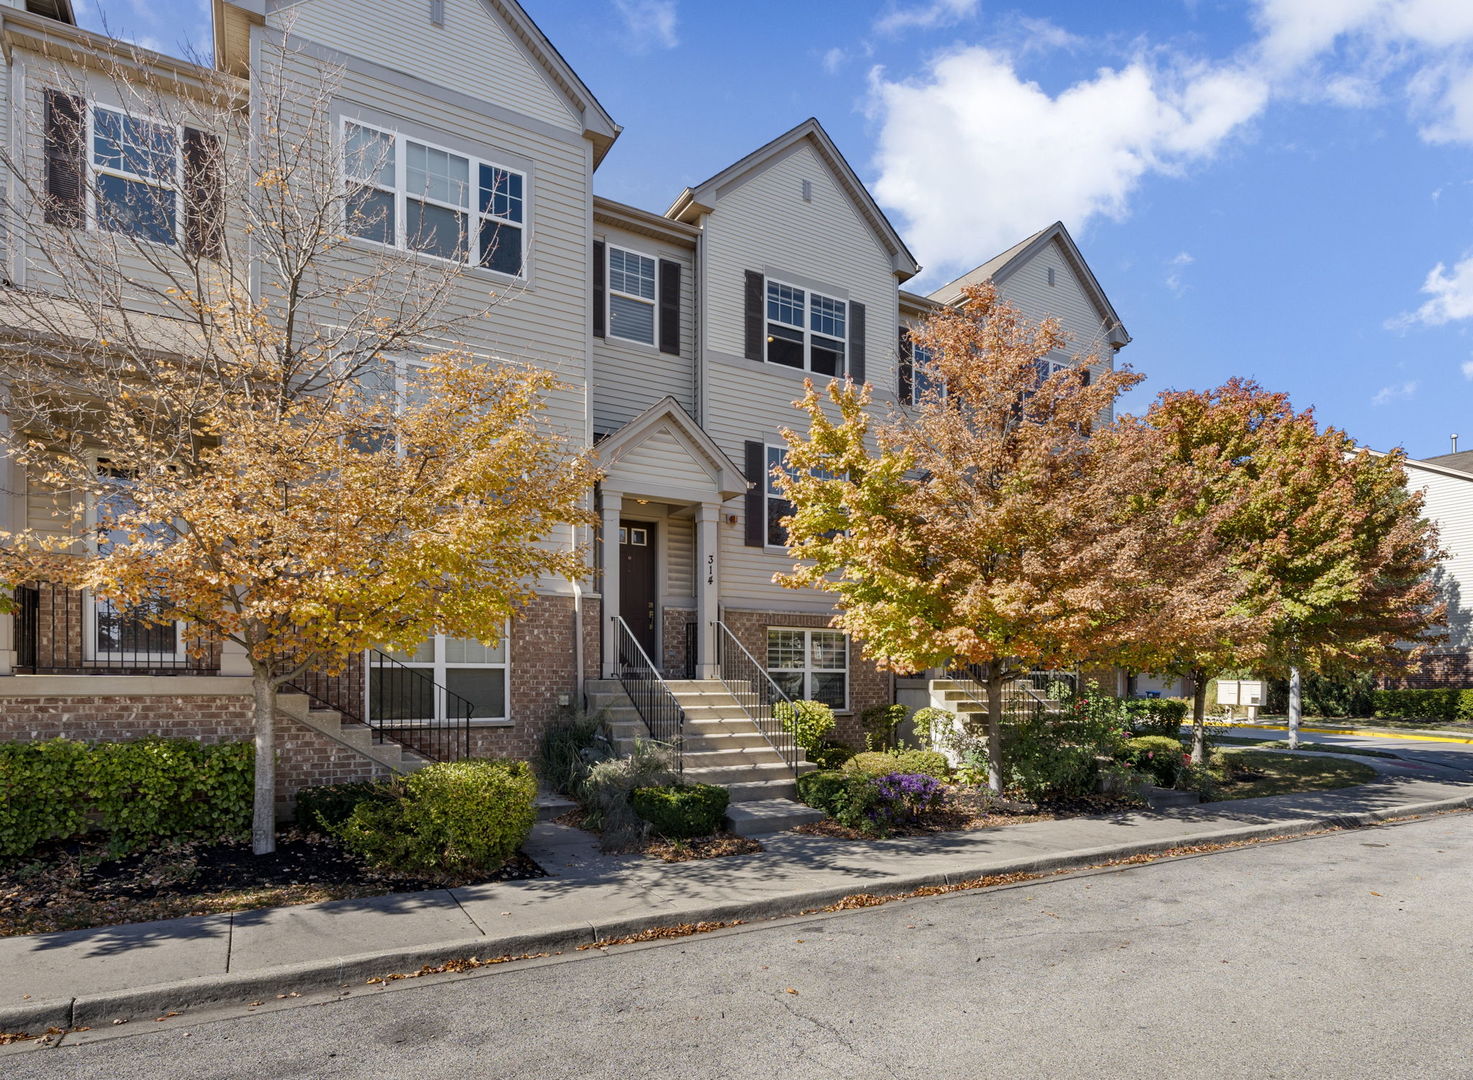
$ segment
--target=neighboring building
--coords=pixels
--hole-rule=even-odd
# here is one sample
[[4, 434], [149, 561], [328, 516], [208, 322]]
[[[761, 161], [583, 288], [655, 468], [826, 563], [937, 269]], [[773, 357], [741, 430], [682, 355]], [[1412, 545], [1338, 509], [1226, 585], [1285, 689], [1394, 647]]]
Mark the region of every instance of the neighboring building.
[[[577, 701], [589, 680], [617, 675], [619, 618], [668, 679], [719, 677], [718, 642], [740, 643], [787, 693], [832, 703], [851, 738], [862, 709], [897, 700], [896, 680], [862, 660], [858, 646], [828, 626], [833, 604], [823, 593], [782, 589], [771, 579], [789, 565], [768, 470], [782, 461], [781, 429], [801, 420], [792, 407], [806, 377], [850, 377], [873, 384], [877, 406], [909, 405], [926, 375], [903, 330], [990, 277], [1028, 316], [1059, 315], [1076, 351], [1106, 370], [1130, 337], [1062, 224], [1051, 225], [927, 297], [901, 290], [921, 267], [817, 120], [805, 121], [676, 198], [662, 215], [595, 196], [594, 173], [621, 130], [514, 0], [438, 4], [411, 0], [214, 0], [216, 64], [249, 95], [263, 47], [288, 33], [301, 54], [339, 67], [343, 82], [334, 107], [345, 140], [371, 139], [449, 170], [494, 176], [514, 198], [493, 214], [501, 238], [491, 259], [466, 258], [465, 289], [515, 285], [515, 298], [465, 343], [475, 352], [554, 365], [565, 385], [549, 411], [557, 425], [596, 450], [607, 473], [594, 496], [602, 527], [592, 539], [600, 554], [585, 583], [548, 582], [499, 651], [460, 641], [432, 641], [406, 662], [477, 702], [476, 752], [527, 755], [558, 706]], [[39, 600], [19, 620], [0, 616], [0, 738], [115, 737], [153, 732], [244, 738], [250, 707], [241, 659], [225, 648], [202, 669], [169, 674], [168, 656], [131, 667], [103, 647], [90, 599], [81, 598], [82, 617], [60, 626]], [[48, 64], [114, 48], [108, 39], [75, 28], [66, 0], [0, 0], [9, 88], [38, 101]], [[284, 789], [396, 764], [355, 759], [335, 732], [308, 731], [283, 748]], [[44, 523], [56, 508], [22, 477], [0, 475], [0, 527]], [[423, 205], [400, 170], [377, 181], [374, 195], [399, 214]], [[203, 73], [183, 62], [143, 52], [142, 59], [185, 84]], [[8, 253], [12, 281], [27, 264], [20, 236]], [[361, 676], [352, 691], [367, 717], [373, 702]], [[99, 86], [95, 109], [116, 105]]]
[[1440, 546], [1449, 554], [1434, 576], [1441, 598], [1448, 605], [1448, 641], [1428, 653], [1418, 670], [1394, 681], [1412, 688], [1473, 688], [1473, 452], [1463, 451], [1421, 459], [1406, 460], [1409, 488], [1424, 492], [1424, 515], [1438, 526]]

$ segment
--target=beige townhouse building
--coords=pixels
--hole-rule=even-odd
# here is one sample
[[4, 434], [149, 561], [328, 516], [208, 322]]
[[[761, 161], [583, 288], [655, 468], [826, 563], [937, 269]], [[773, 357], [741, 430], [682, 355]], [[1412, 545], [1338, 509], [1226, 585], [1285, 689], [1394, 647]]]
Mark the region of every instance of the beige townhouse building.
[[[869, 381], [878, 410], [909, 408], [926, 379], [926, 357], [910, 346], [905, 329], [958, 298], [963, 285], [990, 279], [1030, 316], [1060, 316], [1073, 346], [1049, 362], [1066, 366], [1089, 354], [1104, 368], [1130, 337], [1063, 224], [1050, 225], [928, 295], [906, 290], [922, 267], [817, 119], [806, 120], [680, 193], [664, 211], [624, 205], [595, 194], [597, 171], [621, 129], [515, 0], [214, 0], [215, 70], [132, 49], [127, 60], [177, 80], [233, 79], [247, 100], [257, 91], [267, 56], [288, 50], [298, 65], [332, 65], [340, 81], [332, 105], [334, 135], [345, 149], [343, 182], [359, 185], [381, 214], [356, 226], [360, 250], [417, 249], [410, 222], [447, 221], [462, 240], [421, 255], [457, 263], [467, 311], [489, 287], [511, 299], [460, 332], [470, 353], [549, 365], [562, 381], [548, 416], [580, 445], [594, 447], [605, 475], [590, 496], [600, 527], [566, 537], [596, 553], [584, 581], [547, 581], [500, 646], [437, 638], [411, 654], [366, 661], [355, 677], [284, 696], [283, 789], [409, 767], [420, 755], [374, 734], [376, 672], [388, 663], [437, 688], [428, 700], [470, 703], [464, 753], [528, 755], [558, 709], [583, 702], [611, 706], [626, 732], [690, 722], [688, 765], [705, 764], [710, 779], [751, 788], [742, 797], [782, 792], [800, 763], [773, 743], [769, 706], [782, 696], [828, 702], [851, 740], [863, 709], [896, 701], [907, 685], [863, 659], [861, 644], [828, 627], [833, 605], [823, 594], [773, 584], [787, 563], [782, 502], [771, 483], [805, 378]], [[212, 739], [247, 737], [251, 699], [242, 658], [223, 647], [202, 664], [184, 654], [175, 628], [150, 645], [123, 647], [93, 598], [50, 598], [33, 582], [12, 615], [0, 616], [0, 739], [185, 734]], [[0, 0], [10, 147], [26, 137], [14, 100], [45, 110], [49, 71], [70, 63], [92, 96], [70, 95], [64, 107], [85, 114], [91, 136], [76, 166], [115, 183], [148, 183], [107, 154], [132, 119], [111, 85], [85, 76], [88, 53], [118, 55], [118, 44], [76, 27], [68, 0]], [[57, 508], [14, 464], [0, 464], [0, 528], [42, 524]], [[742, 712], [745, 698], [728, 692], [761, 683], [749, 736], [721, 744], [697, 719], [717, 700]], [[24, 249], [45, 235], [8, 231], [7, 278], [21, 288], [43, 288]], [[369, 145], [383, 165], [369, 177], [353, 171], [352, 150]], [[162, 247], [188, 241], [188, 220], [156, 225]], [[106, 229], [97, 207], [80, 207], [71, 228]], [[760, 760], [718, 755], [719, 746], [777, 751]]]

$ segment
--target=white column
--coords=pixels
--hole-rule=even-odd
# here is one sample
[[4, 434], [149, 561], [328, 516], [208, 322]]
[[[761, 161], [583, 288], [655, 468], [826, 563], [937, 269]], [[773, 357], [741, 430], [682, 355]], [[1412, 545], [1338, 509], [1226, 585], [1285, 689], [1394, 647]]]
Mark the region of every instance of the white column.
[[623, 492], [604, 488], [601, 492], [602, 536], [602, 562], [603, 678], [612, 678], [616, 676], [618, 644], [613, 619], [619, 614], [620, 576], [619, 524], [622, 508]]
[[[25, 475], [20, 466], [0, 449], [0, 530], [17, 531], [25, 526]], [[0, 675], [11, 675], [16, 659], [16, 644], [14, 634], [14, 617], [10, 614], [0, 614]], [[9, 436], [10, 422], [8, 414], [0, 413], [0, 436]]]
[[697, 609], [696, 616], [698, 623], [697, 674], [700, 679], [718, 678], [715, 624], [718, 618], [719, 577], [718, 564], [720, 505], [712, 502], [702, 502], [697, 510]]

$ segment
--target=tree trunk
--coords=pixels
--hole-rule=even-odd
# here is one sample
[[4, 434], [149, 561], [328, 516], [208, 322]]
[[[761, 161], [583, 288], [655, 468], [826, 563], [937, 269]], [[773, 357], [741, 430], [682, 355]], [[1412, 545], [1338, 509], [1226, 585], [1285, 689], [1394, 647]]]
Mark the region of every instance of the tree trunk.
[[1004, 782], [1002, 769], [1003, 757], [1002, 732], [1004, 679], [998, 673], [998, 664], [989, 665], [986, 687], [987, 693], [988, 782], [990, 790], [1001, 795]]
[[254, 717], [255, 738], [254, 793], [252, 840], [253, 853], [257, 855], [269, 854], [275, 851], [276, 797], [274, 748], [274, 732], [276, 689], [266, 671], [258, 669], [253, 671]]
[[1299, 731], [1302, 709], [1302, 693], [1300, 669], [1296, 666], [1290, 667], [1288, 703], [1288, 712], [1289, 744], [1291, 749], [1297, 748], [1299, 740]]
[[1191, 673], [1194, 687], [1193, 704], [1193, 736], [1191, 756], [1192, 763], [1199, 766], [1204, 764], [1206, 759], [1205, 718], [1205, 705], [1208, 676], [1206, 672], [1199, 669]]

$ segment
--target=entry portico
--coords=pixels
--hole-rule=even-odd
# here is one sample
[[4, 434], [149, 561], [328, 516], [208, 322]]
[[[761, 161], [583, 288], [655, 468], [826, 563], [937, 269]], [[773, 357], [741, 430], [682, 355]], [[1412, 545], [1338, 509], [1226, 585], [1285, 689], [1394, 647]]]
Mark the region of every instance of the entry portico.
[[739, 469], [672, 397], [666, 396], [597, 444], [596, 451], [605, 475], [599, 485], [603, 621], [603, 676], [615, 677], [618, 654], [616, 619], [622, 617], [658, 667], [665, 668], [669, 654], [666, 609], [689, 605], [695, 626], [693, 670], [699, 678], [716, 678], [715, 625], [718, 618], [720, 528], [724, 526], [723, 503], [745, 493], [749, 485]]

